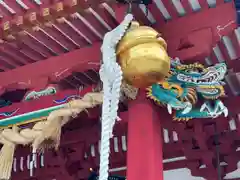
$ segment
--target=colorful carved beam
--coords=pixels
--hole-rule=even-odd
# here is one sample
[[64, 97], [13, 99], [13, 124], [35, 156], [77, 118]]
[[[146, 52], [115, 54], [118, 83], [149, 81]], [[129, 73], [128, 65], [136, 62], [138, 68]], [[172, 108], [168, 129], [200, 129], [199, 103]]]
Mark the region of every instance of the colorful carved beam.
[[50, 113], [55, 110], [57, 110], [66, 106], [66, 103], [73, 99], [79, 98], [81, 97], [88, 92], [92, 91], [93, 87], [89, 87], [87, 88], [86, 88], [82, 91], [78, 93], [74, 90], [61, 91], [56, 94], [51, 96], [41, 97], [40, 99], [31, 101], [26, 101], [18, 103], [15, 103], [10, 106], [3, 108], [0, 109], [0, 128], [3, 128], [7, 126], [17, 125], [21, 125], [29, 123], [38, 121], [45, 120], [49, 114]]
[[36, 91], [34, 90], [27, 93], [26, 94], [24, 98], [24, 101], [29, 101], [33, 100], [38, 99], [43, 96], [46, 96], [53, 95], [57, 93], [57, 89], [55, 87], [50, 85], [51, 86], [49, 86], [46, 88], [42, 90], [38, 91]]

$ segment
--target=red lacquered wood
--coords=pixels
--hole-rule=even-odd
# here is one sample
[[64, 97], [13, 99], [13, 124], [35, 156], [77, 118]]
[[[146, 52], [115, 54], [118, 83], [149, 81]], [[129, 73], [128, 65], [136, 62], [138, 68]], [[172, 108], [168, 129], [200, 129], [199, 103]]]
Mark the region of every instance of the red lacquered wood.
[[[1, 73], [0, 87], [1, 86], [5, 86], [26, 80], [30, 78], [36, 78], [40, 76], [44, 76], [54, 74], [52, 73], [60, 72], [66, 69], [70, 69], [80, 65], [80, 67], [86, 70], [92, 68], [100, 67], [99, 66], [99, 60], [101, 56], [100, 47], [100, 43], [96, 43], [96, 44], [90, 47], [82, 48], [78, 50], [73, 51], [67, 54], [62, 55], [62, 56], [51, 57], [50, 59], [36, 63], [27, 65], [12, 71]], [[94, 52], [96, 53], [91, 53]], [[35, 70], [37, 69], [38, 71]]]
[[128, 142], [127, 169], [128, 167], [127, 174], [127, 180], [134, 180], [139, 179], [137, 180], [154, 179], [163, 180], [163, 166], [162, 162], [163, 158], [162, 151], [162, 142], [160, 132], [161, 127], [159, 119], [156, 112], [153, 107], [151, 103], [145, 99], [144, 91], [142, 96], [138, 97], [135, 101], [130, 103], [129, 106], [128, 132]]

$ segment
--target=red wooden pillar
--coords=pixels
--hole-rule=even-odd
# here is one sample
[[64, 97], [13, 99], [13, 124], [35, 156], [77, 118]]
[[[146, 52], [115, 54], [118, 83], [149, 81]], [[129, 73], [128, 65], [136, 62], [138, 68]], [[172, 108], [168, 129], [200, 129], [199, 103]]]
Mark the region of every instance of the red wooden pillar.
[[128, 140], [127, 163], [127, 180], [163, 180], [163, 155], [162, 148], [161, 127], [160, 120], [152, 103], [144, 97], [146, 97], [145, 92], [141, 92], [137, 99], [129, 103], [128, 129]]

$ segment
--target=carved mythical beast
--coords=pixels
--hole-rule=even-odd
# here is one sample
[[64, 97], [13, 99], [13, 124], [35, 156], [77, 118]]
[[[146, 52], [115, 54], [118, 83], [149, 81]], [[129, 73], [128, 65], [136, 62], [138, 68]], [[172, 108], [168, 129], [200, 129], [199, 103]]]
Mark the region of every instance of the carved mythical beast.
[[156, 102], [161, 105], [167, 106], [168, 111], [171, 115], [173, 110], [175, 110], [174, 120], [183, 120], [187, 121], [193, 118], [215, 118], [223, 114], [225, 117], [228, 116], [228, 109], [224, 105], [222, 101], [217, 98], [224, 96], [225, 94], [223, 86], [224, 84], [223, 80], [227, 70], [226, 64], [222, 63], [217, 64], [213, 66], [206, 68], [201, 64], [197, 63], [187, 65], [181, 64], [179, 60], [177, 59], [171, 61], [171, 69], [168, 77], [164, 80], [147, 88], [147, 96], [152, 99]]

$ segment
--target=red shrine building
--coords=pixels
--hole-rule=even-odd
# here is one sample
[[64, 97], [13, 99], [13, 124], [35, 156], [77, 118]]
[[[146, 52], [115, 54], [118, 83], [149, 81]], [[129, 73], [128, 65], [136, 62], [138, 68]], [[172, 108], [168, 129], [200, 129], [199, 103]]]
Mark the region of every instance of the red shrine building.
[[[177, 57], [187, 64], [197, 62], [209, 66], [223, 62], [227, 64], [228, 72], [225, 78], [225, 86], [226, 96], [223, 100], [229, 111], [228, 118], [220, 117], [213, 119], [195, 119], [184, 123], [173, 121], [171, 116], [165, 110], [159, 109], [140, 94], [135, 100], [119, 104], [119, 115], [121, 121], [116, 122], [110, 144], [110, 174], [126, 177], [130, 180], [201, 180], [240, 179], [240, 139], [239, 102], [240, 84], [239, 79], [240, 65], [238, 61], [240, 56], [240, 29], [238, 25], [237, 8], [238, 2], [230, 0], [154, 0], [148, 6], [133, 4], [131, 10], [134, 17], [141, 25], [149, 26], [161, 33], [168, 46], [168, 54], [173, 58]], [[1, 33], [0, 44], [0, 117], [0, 128], [5, 128], [10, 125], [1, 121], [5, 119], [51, 107], [54, 102], [58, 104], [60, 99], [65, 102], [69, 98], [76, 95], [82, 97], [86, 93], [91, 91], [100, 83], [99, 71], [102, 56], [101, 47], [104, 35], [116, 27], [124, 19], [128, 6], [115, 1], [93, 0], [3, 0], [0, 3]], [[16, 150], [13, 161], [11, 180], [87, 180], [90, 174], [90, 169], [98, 171], [100, 160], [101, 121], [100, 123], [101, 110], [98, 106], [80, 114], [62, 128], [60, 147], [57, 151], [47, 151], [38, 155], [34, 165], [33, 173], [30, 177], [31, 148], [27, 146], [19, 146]], [[31, 114], [32, 119], [37, 121], [35, 116]], [[16, 124], [27, 126], [18, 122]]]

